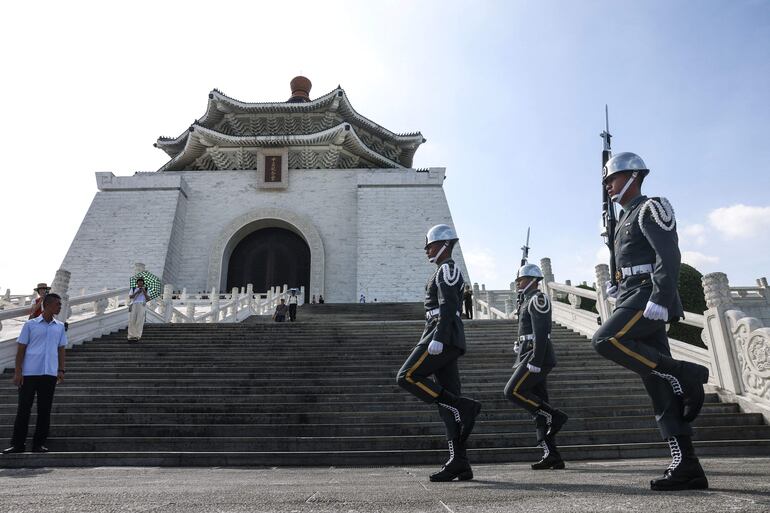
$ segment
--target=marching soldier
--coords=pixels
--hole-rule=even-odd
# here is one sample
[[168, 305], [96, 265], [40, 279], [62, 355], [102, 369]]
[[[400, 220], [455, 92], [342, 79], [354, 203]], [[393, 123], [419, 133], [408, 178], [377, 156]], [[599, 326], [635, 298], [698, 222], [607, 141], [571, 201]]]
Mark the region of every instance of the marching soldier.
[[433, 227], [427, 232], [425, 248], [429, 261], [437, 265], [437, 269], [427, 283], [424, 304], [426, 312], [426, 326], [419, 342], [398, 372], [397, 381], [398, 385], [428, 404], [436, 404], [441, 418], [445, 424], [449, 451], [449, 458], [440, 471], [429, 476], [431, 481], [471, 480], [474, 476], [466, 454], [466, 443], [481, 408], [481, 403], [461, 395], [461, 384], [457, 361], [466, 351], [465, 335], [461, 318], [461, 303], [464, 280], [461, 272], [451, 257], [452, 250], [458, 239], [453, 229], [447, 225], [441, 224]]
[[703, 489], [708, 487], [707, 479], [692, 446], [690, 424], [700, 412], [704, 399], [703, 384], [708, 381], [708, 368], [690, 362], [674, 360], [671, 356], [665, 325], [684, 316], [677, 288], [681, 260], [674, 211], [666, 198], [649, 198], [641, 194], [641, 185], [649, 170], [638, 154], [620, 153], [608, 160], [604, 168], [604, 185], [611, 199], [623, 207], [615, 232], [614, 253], [616, 268], [615, 285], [611, 281], [605, 284], [607, 295], [618, 298], [613, 313], [594, 335], [592, 343], [599, 354], [639, 374], [651, 399], [660, 432], [669, 445], [672, 461], [662, 478], [651, 480], [651, 490]]
[[505, 388], [505, 397], [516, 405], [524, 408], [531, 414], [535, 422], [538, 445], [543, 449], [543, 455], [540, 461], [531, 465], [533, 470], [554, 469], [565, 469], [565, 464], [556, 447], [555, 436], [569, 418], [565, 413], [549, 405], [545, 379], [555, 365], [556, 361], [550, 338], [551, 326], [551, 305], [548, 296], [538, 290], [537, 286], [543, 275], [539, 267], [533, 264], [525, 264], [519, 269], [515, 284], [520, 294], [518, 313], [518, 339], [514, 347], [517, 357], [513, 374]]

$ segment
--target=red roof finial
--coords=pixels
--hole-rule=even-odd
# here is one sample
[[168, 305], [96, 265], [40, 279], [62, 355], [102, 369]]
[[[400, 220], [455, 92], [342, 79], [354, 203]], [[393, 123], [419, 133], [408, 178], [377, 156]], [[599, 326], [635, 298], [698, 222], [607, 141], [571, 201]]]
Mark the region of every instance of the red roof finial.
[[290, 84], [292, 95], [288, 102], [307, 102], [311, 101], [309, 95], [312, 85], [311, 81], [307, 78], [303, 76], [297, 76], [291, 80]]

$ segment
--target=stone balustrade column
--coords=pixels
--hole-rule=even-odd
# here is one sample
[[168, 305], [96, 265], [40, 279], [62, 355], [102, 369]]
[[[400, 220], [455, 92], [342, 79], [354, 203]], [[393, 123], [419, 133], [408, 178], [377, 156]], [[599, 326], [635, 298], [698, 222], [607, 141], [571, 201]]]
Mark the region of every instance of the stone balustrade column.
[[[109, 302], [108, 298], [103, 298], [93, 302], [92, 306], [95, 316], [99, 316], [104, 315], [108, 306]], [[108, 288], [104, 287], [103, 291], [108, 291]]]
[[305, 296], [305, 286], [301, 286], [300, 289], [298, 301], [299, 305], [303, 305], [305, 304], [304, 300]]
[[604, 322], [608, 319], [612, 312], [612, 307], [606, 294], [605, 283], [610, 280], [609, 266], [606, 264], [600, 264], [595, 266], [596, 285], [597, 293], [597, 311], [602, 322]]
[[712, 374], [718, 386], [732, 392], [740, 395], [743, 391], [740, 368], [736, 350], [725, 314], [727, 311], [735, 308], [730, 291], [729, 282], [726, 274], [719, 272], [703, 275], [702, 280], [706, 302], [708, 308], [704, 314], [704, 329], [702, 333], [702, 339], [707, 346], [712, 360]]
[[213, 287], [211, 290], [211, 293], [209, 297], [211, 302], [211, 314], [209, 318], [211, 323], [215, 323], [219, 321], [220, 306], [219, 295], [217, 287]]
[[231, 307], [229, 311], [229, 315], [236, 315], [238, 311], [239, 290], [238, 287], [233, 287], [231, 290]]
[[511, 298], [507, 297], [505, 299], [505, 312], [506, 318], [510, 318], [510, 317], [512, 310], [512, 302]]
[[134, 270], [132, 276], [136, 275], [137, 274], [146, 270], [145, 265], [145, 264], [140, 262], [136, 262], [135, 264], [134, 262]]
[[543, 274], [544, 278], [541, 285], [543, 292], [551, 298], [553, 295], [550, 288], [550, 283], [555, 282], [555, 278], [553, 273], [551, 259], [547, 257], [545, 257], [540, 260], [540, 268]]
[[168, 323], [172, 322], [173, 314], [173, 284], [165, 284], [163, 288], [162, 298], [162, 315], [164, 319], [164, 322]]
[[253, 314], [255, 310], [254, 307], [254, 297], [253, 284], [247, 284], [246, 288], [247, 302], [247, 307]]
[[69, 306], [69, 297], [68, 292], [71, 275], [69, 271], [62, 269], [57, 270], [51, 286], [51, 292], [58, 294], [61, 298], [62, 306], [60, 312], [57, 316], [58, 320], [65, 323], [71, 314], [71, 310]]

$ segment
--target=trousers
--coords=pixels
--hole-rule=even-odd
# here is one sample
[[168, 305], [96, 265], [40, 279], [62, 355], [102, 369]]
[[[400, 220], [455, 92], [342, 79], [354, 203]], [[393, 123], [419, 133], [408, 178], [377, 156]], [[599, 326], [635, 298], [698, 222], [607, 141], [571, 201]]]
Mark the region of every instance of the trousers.
[[35, 431], [33, 437], [33, 446], [43, 445], [48, 438], [50, 425], [50, 417], [57, 377], [46, 375], [24, 376], [22, 385], [19, 389], [17, 414], [15, 419], [11, 445], [19, 447], [24, 446], [27, 438], [30, 415], [35, 396], [37, 396], [37, 418]]
[[671, 353], [664, 322], [651, 320], [644, 317], [642, 310], [621, 307], [616, 309], [610, 317], [593, 336], [593, 346], [600, 355], [636, 373], [640, 376], [652, 404], [659, 430], [664, 440], [676, 436], [692, 436], [692, 429], [689, 423], [683, 421], [681, 414], [680, 399], [676, 396], [667, 380], [650, 373], [656, 368], [661, 356], [670, 357]]

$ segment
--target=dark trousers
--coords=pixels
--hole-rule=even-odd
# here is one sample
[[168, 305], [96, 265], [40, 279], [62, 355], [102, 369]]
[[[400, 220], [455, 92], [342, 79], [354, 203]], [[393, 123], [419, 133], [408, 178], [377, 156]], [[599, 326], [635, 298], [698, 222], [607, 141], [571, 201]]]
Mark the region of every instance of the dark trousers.
[[541, 442], [545, 439], [550, 415], [553, 410], [549, 403], [547, 388], [547, 376], [552, 369], [543, 367], [539, 373], [533, 373], [527, 369], [526, 363], [522, 363], [515, 370], [504, 390], [505, 397], [514, 404], [523, 408], [532, 414], [536, 429], [537, 441]]
[[464, 303], [466, 318], [468, 319], [472, 319], [473, 317], [473, 308], [472, 301], [465, 301]]
[[49, 436], [50, 416], [57, 379], [55, 376], [42, 375], [38, 376], [24, 376], [22, 385], [19, 389], [18, 405], [11, 445], [18, 447], [25, 446], [28, 430], [29, 421], [32, 407], [35, 398], [37, 394], [37, 416], [36, 427], [33, 439], [33, 446], [43, 445]]
[[639, 374], [651, 400], [660, 432], [664, 439], [680, 435], [692, 436], [691, 424], [682, 421], [680, 400], [674, 393], [668, 381], [651, 373], [657, 366], [662, 356], [670, 357], [670, 350], [664, 321], [653, 321], [643, 317], [643, 311], [623, 307], [616, 309], [613, 313], [594, 335], [593, 340], [594, 347], [599, 354]]
[[460, 355], [460, 350], [454, 346], [445, 344], [442, 353], [435, 355], [431, 355], [426, 351], [435, 331], [435, 322], [427, 327], [420, 341], [406, 360], [399, 371], [397, 377], [397, 385], [428, 404], [436, 404], [440, 416], [446, 427], [446, 435], [448, 440], [456, 439], [459, 435], [457, 421], [450, 410], [438, 404], [438, 400], [444, 390], [456, 396], [461, 395], [461, 384], [457, 359]]
[[297, 304], [289, 304], [289, 317], [291, 322], [295, 321], [296, 319], [297, 308]]

